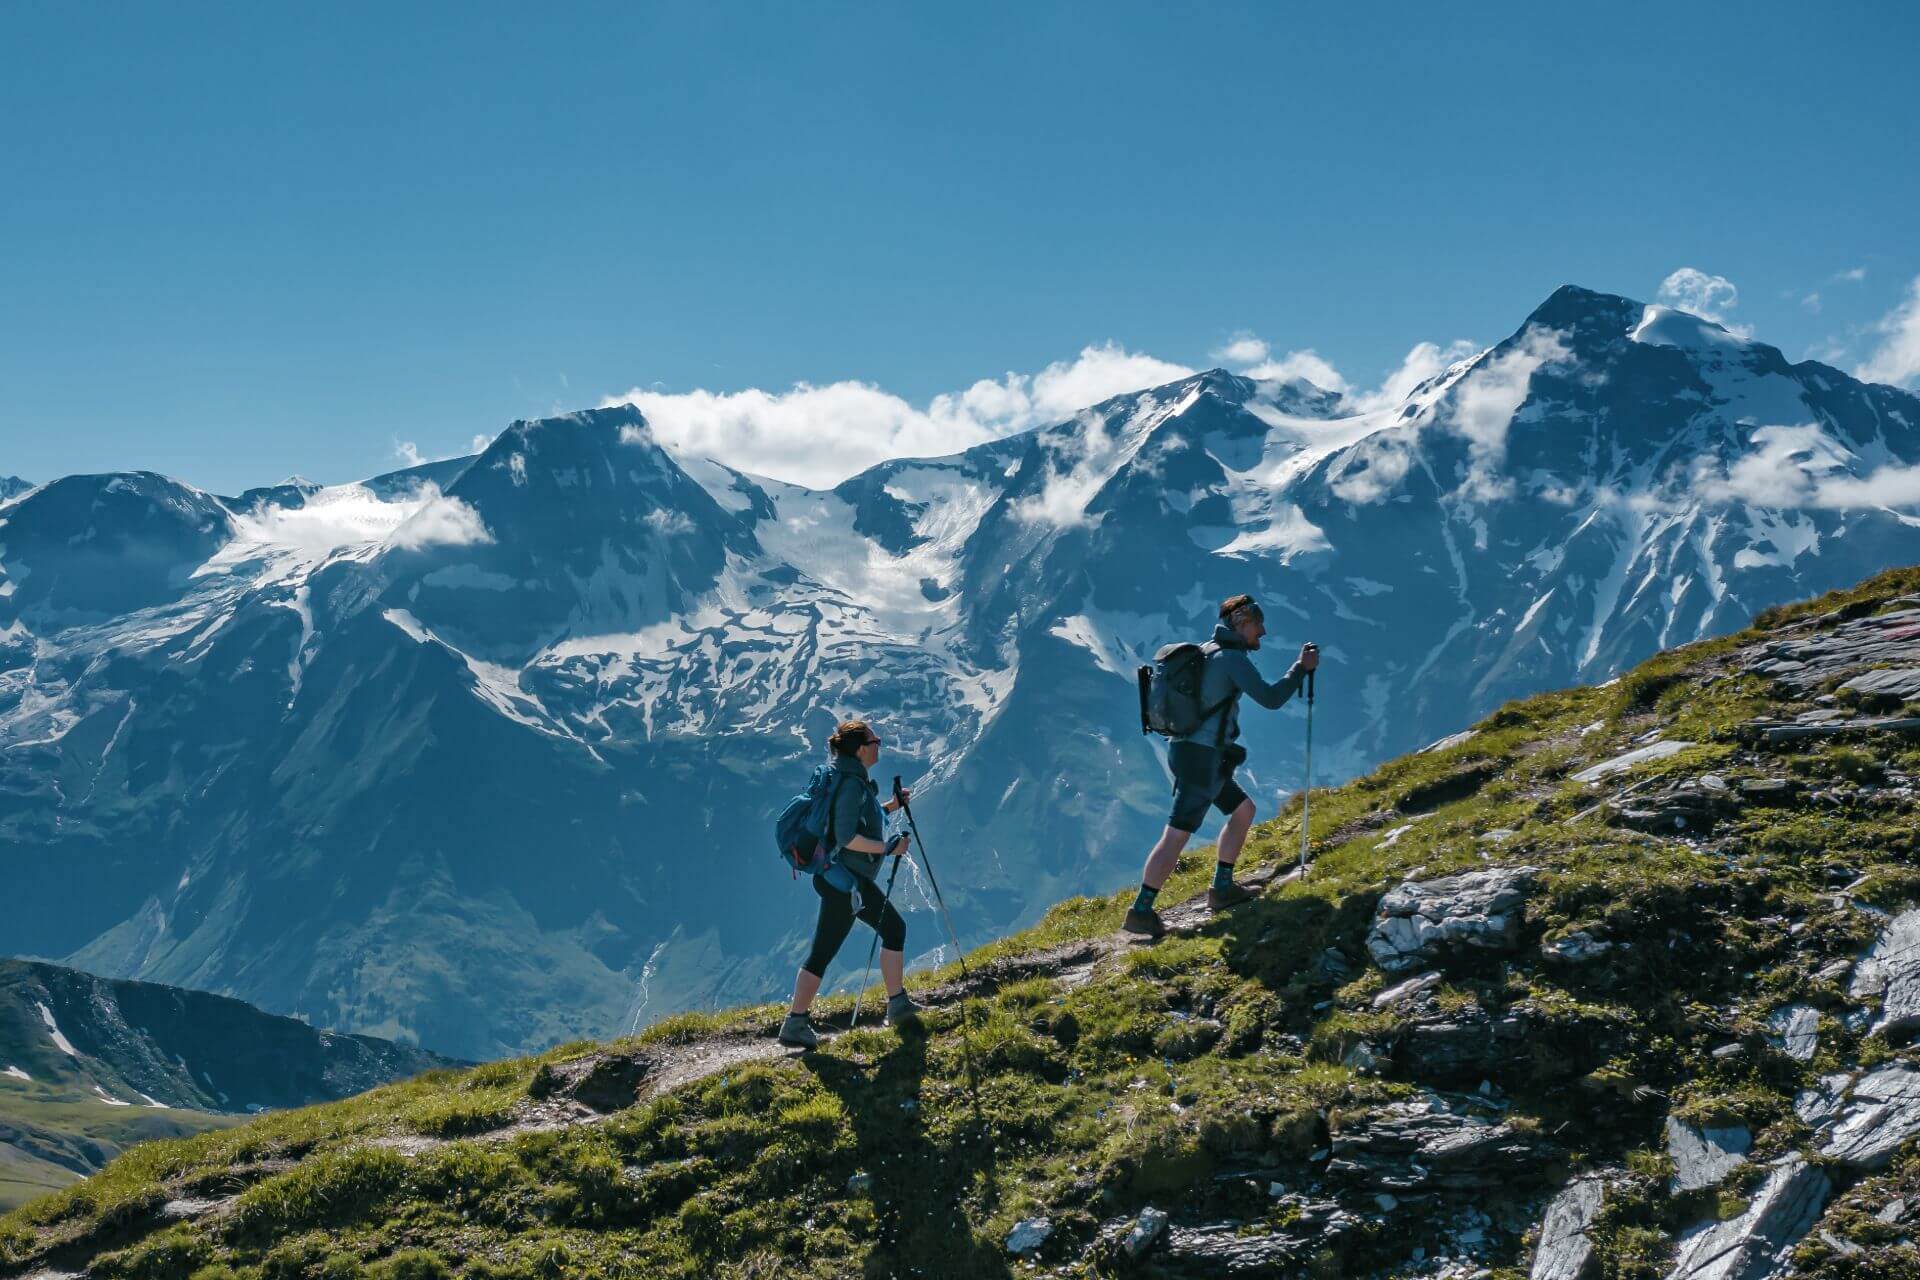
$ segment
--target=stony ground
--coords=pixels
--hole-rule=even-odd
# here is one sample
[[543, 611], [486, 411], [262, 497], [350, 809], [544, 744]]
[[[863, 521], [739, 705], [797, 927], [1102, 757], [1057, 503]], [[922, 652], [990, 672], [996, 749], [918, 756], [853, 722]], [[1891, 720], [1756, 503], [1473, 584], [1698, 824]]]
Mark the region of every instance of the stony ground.
[[1610, 1277], [1920, 1276], [1920, 1054], [1920, 868], [1920, 571], [1901, 571], [1845, 594], [1767, 616], [1747, 634], [1663, 655], [1608, 687], [1542, 695], [1341, 789], [1316, 794], [1312, 869], [1296, 875], [1297, 810], [1259, 827], [1247, 862], [1262, 897], [1216, 919], [1198, 898], [1211, 858], [1195, 855], [1170, 888], [1172, 935], [1145, 945], [1113, 932], [1126, 896], [1064, 902], [1038, 927], [931, 978], [920, 1030], [844, 1029], [815, 1054], [789, 1054], [772, 1041], [777, 1007], [671, 1021], [633, 1040], [439, 1075], [198, 1139], [140, 1147], [97, 1178], [0, 1221], [0, 1275], [259, 1277], [1306, 1275]]

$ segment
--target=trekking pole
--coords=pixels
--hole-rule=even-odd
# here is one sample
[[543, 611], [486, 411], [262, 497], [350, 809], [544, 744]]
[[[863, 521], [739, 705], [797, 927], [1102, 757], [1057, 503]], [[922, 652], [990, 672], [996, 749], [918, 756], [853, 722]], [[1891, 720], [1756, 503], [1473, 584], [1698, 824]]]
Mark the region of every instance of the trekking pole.
[[[856, 1029], [860, 1010], [865, 990], [870, 983], [879, 943], [879, 936], [877, 929], [870, 948], [869, 957], [861, 986], [857, 992], [849, 1029]], [[898, 874], [901, 859], [896, 857], [884, 892], [881, 910], [883, 915], [890, 900], [892, 889]], [[900, 788], [900, 779], [896, 775], [895, 782], [896, 794]]]
[[1315, 671], [1305, 672], [1307, 713], [1305, 739], [1305, 786], [1302, 793], [1303, 804], [1300, 855], [1300, 874], [1303, 881], [1307, 874], [1310, 827], [1310, 802], [1312, 782], [1312, 759], [1311, 755], [1313, 710], [1315, 698]]
[[[954, 948], [964, 984], [971, 983], [956, 930], [931, 866], [931, 862], [918, 829], [909, 804], [900, 786], [900, 779], [895, 777], [895, 796], [904, 812], [915, 843], [918, 847], [939, 910]], [[977, 1093], [977, 1083], [972, 1052], [970, 1023], [964, 993], [960, 1002], [962, 1026], [962, 1038], [970, 1091]]]

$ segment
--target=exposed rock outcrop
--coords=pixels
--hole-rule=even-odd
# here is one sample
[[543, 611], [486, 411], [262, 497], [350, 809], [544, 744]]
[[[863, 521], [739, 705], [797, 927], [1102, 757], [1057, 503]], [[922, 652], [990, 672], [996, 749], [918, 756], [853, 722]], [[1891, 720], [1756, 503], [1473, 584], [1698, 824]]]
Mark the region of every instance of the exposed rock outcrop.
[[1605, 1200], [1605, 1180], [1593, 1175], [1570, 1182], [1551, 1202], [1544, 1217], [1528, 1280], [1587, 1280], [1594, 1268], [1594, 1245], [1588, 1233], [1598, 1216]]
[[1805, 1235], [1820, 1214], [1833, 1187], [1826, 1174], [1794, 1154], [1774, 1165], [1741, 1215], [1724, 1221], [1705, 1223], [1682, 1236], [1669, 1280], [1758, 1280], [1778, 1274], [1793, 1246]]
[[1743, 1125], [1697, 1127], [1670, 1117], [1666, 1124], [1665, 1138], [1668, 1155], [1674, 1167], [1671, 1189], [1676, 1192], [1698, 1190], [1717, 1185], [1732, 1171], [1745, 1163], [1752, 1144], [1752, 1133]]
[[1533, 867], [1489, 869], [1402, 883], [1383, 896], [1378, 909], [1378, 917], [1367, 939], [1368, 952], [1380, 969], [1397, 974], [1432, 965], [1450, 953], [1465, 950], [1500, 952], [1513, 950], [1518, 943], [1522, 908], [1540, 871]]

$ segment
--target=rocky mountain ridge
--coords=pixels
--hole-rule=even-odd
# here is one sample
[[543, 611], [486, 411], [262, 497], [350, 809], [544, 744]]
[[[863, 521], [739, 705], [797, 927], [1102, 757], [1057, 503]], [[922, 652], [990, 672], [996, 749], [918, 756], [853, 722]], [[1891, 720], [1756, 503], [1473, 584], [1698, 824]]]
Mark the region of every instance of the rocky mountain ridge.
[[238, 1131], [141, 1148], [86, 1184], [0, 1220], [0, 1267], [99, 1276], [533, 1277], [547, 1275], [1302, 1276], [1761, 1279], [1903, 1275], [1919, 1264], [1920, 1010], [1920, 707], [1906, 685], [1920, 669], [1920, 569], [1906, 569], [1803, 606], [1769, 611], [1749, 631], [1667, 652], [1607, 683], [1516, 700], [1440, 744], [1314, 796], [1309, 868], [1298, 868], [1300, 806], [1256, 828], [1243, 867], [1257, 899], [1217, 916], [1203, 906], [1211, 858], [1197, 850], [1168, 886], [1170, 936], [1147, 944], [1114, 931], [1125, 896], [1064, 901], [1033, 928], [928, 977], [919, 1029], [848, 1028], [849, 998], [821, 1006], [833, 1035], [813, 1054], [789, 1054], [772, 1039], [781, 1006], [675, 1018], [633, 1038], [381, 1089], [345, 1103], [266, 1117]]
[[0, 1203], [17, 1204], [28, 1190], [38, 1192], [96, 1171], [114, 1154], [137, 1141], [188, 1134], [233, 1123], [233, 1117], [350, 1096], [384, 1083], [456, 1063], [436, 1055], [364, 1036], [336, 1034], [261, 1012], [236, 1000], [147, 983], [104, 979], [61, 966], [0, 958], [0, 1168], [14, 1176], [0, 1180]]

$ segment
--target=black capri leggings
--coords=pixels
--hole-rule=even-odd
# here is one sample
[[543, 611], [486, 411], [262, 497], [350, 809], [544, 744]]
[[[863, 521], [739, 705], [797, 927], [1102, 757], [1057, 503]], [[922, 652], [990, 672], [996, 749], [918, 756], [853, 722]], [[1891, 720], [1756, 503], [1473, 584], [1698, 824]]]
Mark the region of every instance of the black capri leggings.
[[[844, 942], [856, 917], [876, 930], [883, 950], [903, 951], [906, 928], [904, 920], [890, 902], [884, 901], [881, 889], [871, 880], [854, 875], [855, 893], [844, 893], [830, 885], [824, 876], [813, 876], [814, 889], [822, 901], [811, 949], [802, 968], [816, 977], [821, 977]], [[856, 893], [861, 901], [857, 912], [853, 903]]]

